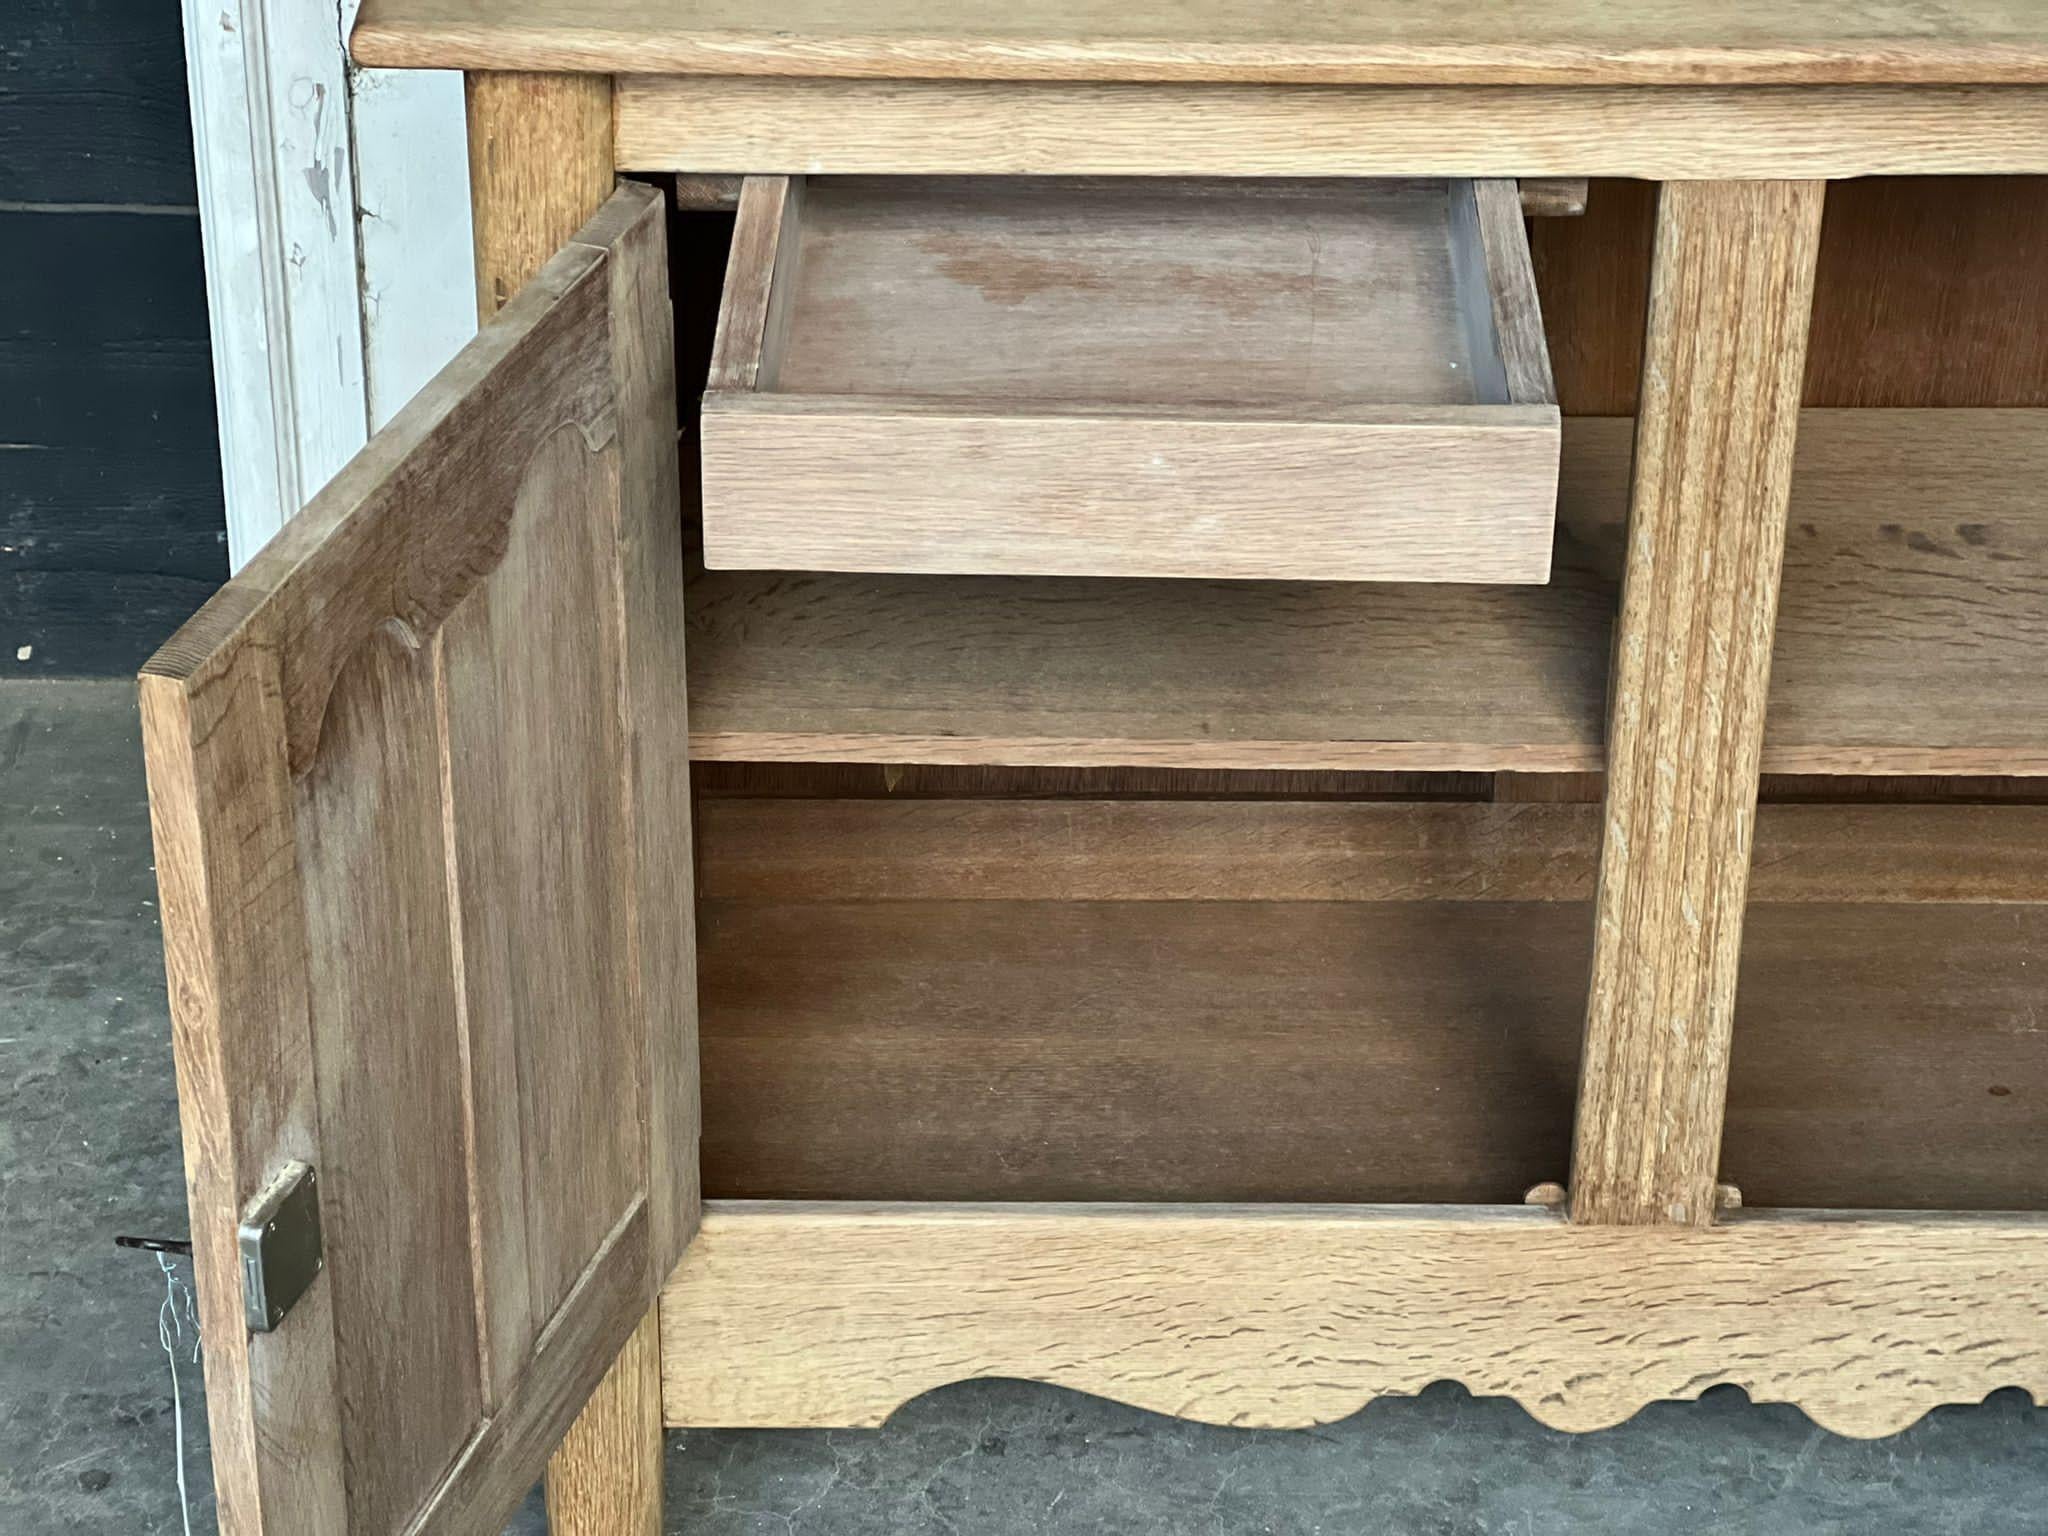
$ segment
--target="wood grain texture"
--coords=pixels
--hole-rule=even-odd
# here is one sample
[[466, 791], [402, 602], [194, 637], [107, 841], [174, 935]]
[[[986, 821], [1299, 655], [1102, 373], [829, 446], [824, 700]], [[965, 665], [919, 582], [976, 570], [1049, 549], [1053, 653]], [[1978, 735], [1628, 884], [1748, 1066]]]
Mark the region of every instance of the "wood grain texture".
[[1510, 403], [1479, 385], [1462, 325], [1464, 287], [1485, 292], [1486, 267], [1459, 258], [1452, 208], [1459, 199], [1444, 179], [1319, 181], [1048, 177], [1044, 178], [809, 177], [803, 217], [804, 257], [790, 273], [794, 312], [778, 389], [806, 395], [938, 396], [1034, 403], [1248, 406]]
[[[233, 838], [241, 861], [234, 918], [206, 902], [208, 886], [165, 883], [166, 927], [210, 957], [183, 1004], [195, 1044], [185, 1114], [250, 1153], [213, 1162], [193, 1189], [214, 1349], [235, 1362], [241, 1287], [231, 1259], [235, 1215], [282, 1155], [301, 1156], [320, 1171], [327, 1273], [267, 1346], [301, 1362], [299, 1377], [253, 1387], [227, 1364], [216, 1419], [227, 1529], [300, 1529], [299, 1492], [316, 1512], [324, 1445], [349, 1468], [335, 1529], [496, 1532], [649, 1302], [687, 1214], [663, 1220], [667, 1252], [651, 1245], [649, 1197], [683, 1198], [648, 1139], [690, 1145], [689, 1105], [662, 1106], [649, 1053], [686, 1051], [666, 1001], [658, 1031], [635, 1011], [647, 994], [636, 958], [689, 936], [643, 904], [649, 891], [675, 902], [676, 882], [637, 879], [633, 851], [672, 843], [688, 826], [641, 827], [650, 802], [630, 755], [647, 728], [629, 715], [670, 705], [645, 684], [683, 664], [674, 643], [627, 674], [634, 649], [680, 616], [643, 602], [649, 581], [630, 578], [622, 487], [674, 487], [674, 433], [647, 425], [669, 397], [666, 375], [630, 387], [619, 375], [649, 365], [645, 339], [622, 338], [618, 299], [666, 284], [660, 196], [626, 190], [149, 665], [143, 692], [165, 723], [155, 768], [168, 832], [206, 850]], [[263, 966], [267, 998], [218, 964], [223, 949]], [[265, 1479], [270, 1454], [301, 1458], [303, 1489]], [[264, 1066], [238, 1082], [226, 1067], [254, 1050]], [[676, 557], [654, 583], [672, 592], [682, 573]], [[326, 1376], [304, 1362], [325, 1337]], [[616, 267], [638, 263], [651, 271], [621, 284]], [[305, 1043], [274, 1031], [296, 1017]]]
[[1676, 183], [1661, 192], [1625, 568], [1611, 688], [1607, 788], [1592, 975], [1571, 1188], [1575, 1222], [1708, 1224], [1713, 1213], [1736, 982], [1823, 190], [1821, 183]]
[[485, 14], [474, 0], [365, 0], [351, 43], [359, 62], [373, 65], [783, 75], [1116, 80], [1298, 80], [1377, 84], [1480, 82], [1695, 84], [2048, 81], [2048, 22], [2017, 0], [1859, 0], [1849, 5], [1786, 8], [1766, 0], [1724, 0], [1709, 9], [1676, 0], [1633, 0], [1623, 7], [1590, 0], [1556, 0], [1538, 9], [1491, 2], [1454, 12], [1421, 11], [1398, 0], [1368, 0], [1334, 9], [1246, 7], [1219, 0], [1153, 0], [1112, 10], [1075, 0], [973, 1], [940, 9], [914, 0], [704, 0], [683, 19], [663, 0], [502, 0]]
[[697, 1227], [699, 1196], [695, 1135], [699, 1123], [692, 822], [687, 696], [673, 681], [687, 672], [683, 627], [673, 611], [673, 598], [686, 579], [677, 439], [676, 343], [664, 220], [640, 215], [640, 203], [609, 203], [578, 238], [603, 242], [615, 254], [608, 267], [614, 420], [621, 447], [618, 493], [611, 505], [619, 569], [618, 615], [622, 697], [623, 806], [634, 838], [619, 854], [627, 898], [639, 919], [627, 926], [629, 1014], [645, 1026], [640, 1049], [649, 1068], [647, 1139], [650, 1239], [656, 1270], [669, 1268]]
[[[1583, 218], [1539, 221], [1530, 227], [1531, 255], [1560, 405], [1567, 416], [1634, 415], [1642, 367], [1642, 348], [1659, 187], [1655, 182], [1612, 178], [1591, 181]], [[1842, 182], [1830, 187], [1829, 207], [1854, 191], [1858, 183]], [[1816, 311], [1825, 302], [1817, 288]]]
[[[1411, 802], [1015, 800], [719, 799], [702, 805], [700, 899], [769, 904], [900, 901], [1583, 902], [1593, 898], [1601, 832], [1599, 804]], [[2048, 903], [2048, 805], [1871, 806], [1815, 804], [1761, 807], [1749, 895], [1752, 901], [1780, 904]]]
[[[1546, 588], [1192, 584], [713, 574], [692, 584], [689, 606], [694, 755], [700, 759], [1573, 772], [1601, 767], [1611, 629], [1625, 541], [1631, 441], [1628, 421], [1566, 420], [1554, 576]], [[2040, 721], [2048, 716], [2048, 524], [2037, 489], [2048, 468], [2048, 435], [2030, 412], [1806, 412], [1796, 464], [1764, 761], [1767, 772], [1872, 774], [2048, 772]]]
[[723, 568], [952, 574], [1537, 583], [1549, 577], [1559, 428], [1554, 406], [1366, 407], [1349, 411], [1101, 410], [1026, 412], [991, 402], [769, 395], [707, 397], [702, 418], [706, 565]]
[[618, 80], [617, 160], [624, 169], [668, 172], [746, 167], [753, 173], [1218, 176], [1587, 176], [1689, 179], [2048, 172], [2048, 93], [2035, 88], [1837, 87], [1821, 92], [1788, 87], [1555, 89], [1474, 87], [1361, 90], [1311, 86], [1052, 84], [974, 84], [936, 80], [825, 81], [623, 75]]
[[277, 1536], [296, 1531], [337, 1536], [349, 1529], [343, 1482], [332, 1286], [315, 1285], [284, 1330], [254, 1335], [246, 1329], [235, 1226], [241, 1212], [284, 1162], [318, 1160], [320, 1135], [291, 779], [284, 749], [278, 660], [255, 602], [222, 596], [218, 617], [233, 603], [252, 641], [217, 666], [203, 687], [188, 687], [176, 658], [170, 675], [144, 672], [140, 694], [201, 1328], [208, 1342], [206, 1384], [217, 1502], [225, 1536]]
[[611, 82], [605, 76], [476, 71], [466, 78], [470, 181], [480, 318], [489, 319], [567, 242], [613, 191]]
[[1589, 192], [1589, 183], [1586, 177], [1532, 177], [1520, 179], [1517, 186], [1523, 214], [1533, 218], [1582, 216], [1586, 210]]
[[[2036, 256], [2048, 241], [2048, 178], [1924, 176], [1856, 179], [1830, 185], [1824, 217], [1804, 392], [1808, 407], [1926, 408], [2039, 406], [2048, 403], [2048, 277]], [[1567, 414], [1606, 415], [1633, 413], [1640, 366], [1656, 188], [1646, 183], [1608, 180], [1591, 188], [1585, 218], [1541, 220], [1531, 227], [1532, 250], [1561, 404]]]
[[657, 1310], [649, 1309], [571, 1427], [551, 1467], [546, 1492], [550, 1536], [660, 1536], [663, 1488], [660, 1345]]
[[1759, 1402], [1790, 1402], [1831, 1432], [1867, 1438], [1901, 1431], [1931, 1408], [2016, 1386], [2037, 1400], [2048, 1394], [2048, 1307], [2030, 1281], [2048, 1238], [2042, 1218], [1839, 1217], [1796, 1212], [1744, 1215], [1705, 1232], [1578, 1228], [1542, 1209], [790, 1205], [718, 1204], [664, 1297], [664, 1411], [673, 1425], [768, 1426], [876, 1425], [910, 1397], [956, 1380], [997, 1375], [1047, 1381], [1182, 1418], [1247, 1427], [1294, 1427], [1339, 1420], [1379, 1395], [1407, 1395], [1448, 1377], [1480, 1396], [1509, 1396], [1549, 1427], [1582, 1432], [1621, 1423], [1649, 1403], [1734, 1383]]
[[[506, 1297], [493, 1257], [502, 1243], [523, 1272], [527, 1240], [469, 1220], [472, 1198], [488, 1206], [499, 1147], [480, 1143], [472, 1169], [465, 1122], [471, 1109], [463, 1071], [477, 1051], [464, 1037], [451, 884], [443, 844], [444, 795], [434, 656], [387, 626], [356, 648], [335, 681], [318, 750], [298, 786], [299, 866], [308, 945], [308, 1001], [321, 1103], [320, 1200], [336, 1323], [341, 1432], [349, 1463], [350, 1526], [371, 1531], [403, 1531], [499, 1399], [482, 1354], [488, 1319]], [[526, 1365], [538, 1326], [530, 1315], [507, 1321], [518, 1334], [506, 1371]], [[516, 1097], [500, 1108], [487, 1087], [473, 1097], [507, 1117], [516, 1149], [524, 1110]]]
[[[637, 1199], [615, 1225], [572, 1290], [552, 1326], [543, 1333], [515, 1392], [472, 1438], [431, 1499], [405, 1529], [408, 1536], [498, 1536], [509, 1516], [531, 1492], [538, 1469], [545, 1463], [552, 1478], [559, 1453], [550, 1458], [580, 1410], [599, 1385], [620, 1344], [648, 1314], [649, 1220], [644, 1200]], [[624, 1472], [615, 1464], [591, 1469], [601, 1475]]]
[[1502, 179], [1480, 179], [1470, 182], [1485, 276], [1484, 291], [1490, 305], [1494, 339], [1506, 374], [1507, 398], [1519, 404], [1556, 405], [1556, 395], [1524, 218], [1524, 210], [1517, 183]]
[[[686, 699], [664, 685], [684, 665], [680, 627], [659, 611], [683, 574], [675, 436], [674, 328], [661, 220], [646, 216], [647, 196], [613, 205], [611, 82], [602, 76], [470, 73], [467, 88], [480, 313], [487, 318], [568, 239], [618, 252], [608, 269], [613, 426], [622, 446], [604, 521], [580, 532], [617, 556], [610, 572], [571, 560], [553, 602], [534, 592], [538, 612], [557, 615], [573, 632], [538, 641], [568, 668], [612, 655], [616, 674], [563, 681], [577, 704], [562, 722], [528, 719], [531, 737], [561, 742], [584, 727], [586, 755], [567, 748], [555, 761], [581, 772], [589, 760], [626, 763], [611, 810], [629, 834], [611, 847], [596, 839], [577, 909], [586, 932], [562, 935], [585, 949], [544, 969], [554, 986], [526, 1001], [530, 1007], [589, 1018], [603, 1039], [557, 1063], [518, 1049], [489, 1005], [472, 1016], [497, 1023], [496, 1044], [516, 1049], [476, 1056], [505, 1089], [528, 1087], [527, 1112], [586, 1143], [614, 1180], [631, 1167], [646, 1183], [653, 1268], [665, 1273], [694, 1231], [698, 1212], [695, 993]], [[595, 1506], [586, 1495], [594, 1486], [640, 1487], [635, 1453], [619, 1454], [608, 1435], [575, 1435], [549, 1462], [548, 1485], [566, 1484], [562, 1530], [609, 1531], [609, 1525], [567, 1525]], [[480, 877], [493, 889], [543, 903], [561, 899], [565, 873], [556, 844], [556, 868], [520, 870], [503, 861]], [[600, 1175], [549, 1208], [555, 1221], [587, 1227], [610, 1206]], [[504, 1203], [515, 1201], [518, 1182], [549, 1183], [508, 1156], [499, 1164]], [[524, 1285], [560, 1287], [560, 1273], [507, 1279], [513, 1313]], [[638, 1127], [615, 1115], [620, 1089], [647, 1107]], [[579, 572], [617, 587], [573, 589]], [[535, 822], [506, 807], [530, 840]], [[608, 698], [622, 706], [612, 722], [602, 716]], [[546, 584], [546, 562], [525, 573]], [[594, 620], [601, 644], [585, 641]]]
[[[0, 141], [8, 147], [0, 178], [0, 201], [10, 205], [125, 205], [151, 217], [155, 208], [190, 215], [197, 200], [190, 109], [179, 15], [174, 7], [104, 7], [82, 12], [57, 0], [28, 0], [10, 8], [7, 24], [9, 56], [22, 61], [0, 94]], [[79, 296], [95, 291], [103, 301], [116, 298], [97, 275], [80, 272]], [[158, 303], [175, 293], [199, 310], [200, 284], [155, 290]], [[23, 247], [10, 245], [11, 254], [26, 255]]]
[[[1600, 807], [1573, 805], [711, 800], [701, 805], [707, 1189], [730, 1198], [1516, 1201], [1533, 1182], [1566, 1178], [1589, 960]], [[2038, 806], [1765, 807], [1759, 829], [1735, 1035], [1723, 1172], [1763, 1204], [2048, 1210], [2048, 1168], [2024, 1152], [2048, 1134], [2048, 1052], [2037, 1029], [2039, 947], [2048, 941], [2048, 843]]]
[[713, 567], [892, 572], [1539, 582], [1547, 577], [1555, 497], [1557, 424], [1514, 183], [1487, 183], [1483, 218], [1468, 184], [828, 179], [750, 178], [736, 222], [725, 305], [701, 418], [705, 561]]
[[2037, 256], [2048, 243], [2048, 178], [1888, 178], [1831, 187], [1823, 229], [1805, 395], [1810, 404], [1849, 407], [1960, 406], [2035, 406], [2048, 404], [2048, 272]]
[[771, 315], [778, 301], [788, 308], [786, 290], [800, 259], [805, 182], [801, 177], [774, 176], [742, 178], [724, 288], [706, 388], [710, 391], [750, 391], [775, 384], [774, 368], [763, 378], [771, 347]]

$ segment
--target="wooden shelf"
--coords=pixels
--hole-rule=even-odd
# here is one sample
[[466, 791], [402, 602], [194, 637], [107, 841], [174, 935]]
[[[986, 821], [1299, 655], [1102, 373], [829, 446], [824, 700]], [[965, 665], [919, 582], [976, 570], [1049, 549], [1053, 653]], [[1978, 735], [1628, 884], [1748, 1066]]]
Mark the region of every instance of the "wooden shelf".
[[[709, 1196], [780, 1198], [1275, 1200], [1515, 1202], [1531, 1183], [1565, 1178], [1590, 949], [1598, 806], [950, 801], [710, 801], [699, 806], [704, 1189]], [[1753, 1205], [1989, 1209], [2048, 1208], [2048, 1169], [2025, 1152], [2048, 1134], [2048, 1038], [2034, 1027], [2048, 927], [2048, 807], [1764, 807], [1741, 974], [1723, 1168]]]
[[[1570, 772], [1601, 767], [1608, 657], [1625, 520], [1631, 425], [1625, 418], [1566, 421], [1555, 574], [1546, 588], [707, 573], [689, 588], [692, 751], [700, 759], [1253, 768]], [[2021, 410], [1818, 411], [1803, 415], [1763, 766], [1770, 773], [2048, 775], [2048, 415]]]

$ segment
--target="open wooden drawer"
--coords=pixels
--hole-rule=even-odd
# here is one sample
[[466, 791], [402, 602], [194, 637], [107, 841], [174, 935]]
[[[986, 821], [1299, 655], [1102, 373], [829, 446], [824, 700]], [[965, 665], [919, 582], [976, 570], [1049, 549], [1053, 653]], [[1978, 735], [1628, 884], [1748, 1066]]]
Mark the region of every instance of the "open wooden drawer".
[[703, 418], [704, 547], [707, 566], [868, 572], [1535, 582], [1548, 579], [1561, 435], [1516, 183], [1438, 179], [1298, 182], [773, 176], [744, 182]]

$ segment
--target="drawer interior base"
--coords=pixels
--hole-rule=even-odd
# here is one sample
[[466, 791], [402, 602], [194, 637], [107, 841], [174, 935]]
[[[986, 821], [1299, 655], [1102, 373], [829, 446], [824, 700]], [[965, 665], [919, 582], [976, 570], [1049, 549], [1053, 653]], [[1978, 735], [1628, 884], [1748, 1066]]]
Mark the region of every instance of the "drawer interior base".
[[990, 400], [1215, 405], [1508, 403], [1499, 365], [1468, 312], [1487, 298], [1468, 232], [1451, 217], [1457, 183], [1436, 180], [1306, 182], [814, 177], [806, 183], [800, 254], [792, 269], [786, 344], [774, 387], [785, 393], [981, 398]]

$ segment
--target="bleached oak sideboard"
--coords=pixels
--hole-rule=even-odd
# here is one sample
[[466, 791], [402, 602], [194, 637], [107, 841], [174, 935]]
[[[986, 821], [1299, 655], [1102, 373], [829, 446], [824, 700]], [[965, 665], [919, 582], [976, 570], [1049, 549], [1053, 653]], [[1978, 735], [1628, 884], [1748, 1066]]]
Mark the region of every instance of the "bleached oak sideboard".
[[365, 0], [357, 61], [468, 70], [481, 334], [149, 664], [142, 693], [223, 1529], [237, 1533], [493, 1533], [545, 1467], [553, 1529], [576, 1536], [658, 1529], [661, 1424], [872, 1425], [914, 1394], [973, 1375], [1027, 1376], [1217, 1423], [1300, 1426], [1448, 1377], [1577, 1430], [1727, 1382], [1861, 1436], [2003, 1387], [2048, 1392], [2048, 1059], [2040, 1020], [2048, 968], [2048, 346], [2048, 16], [2002, 0], [1408, 5], [710, 0]]

